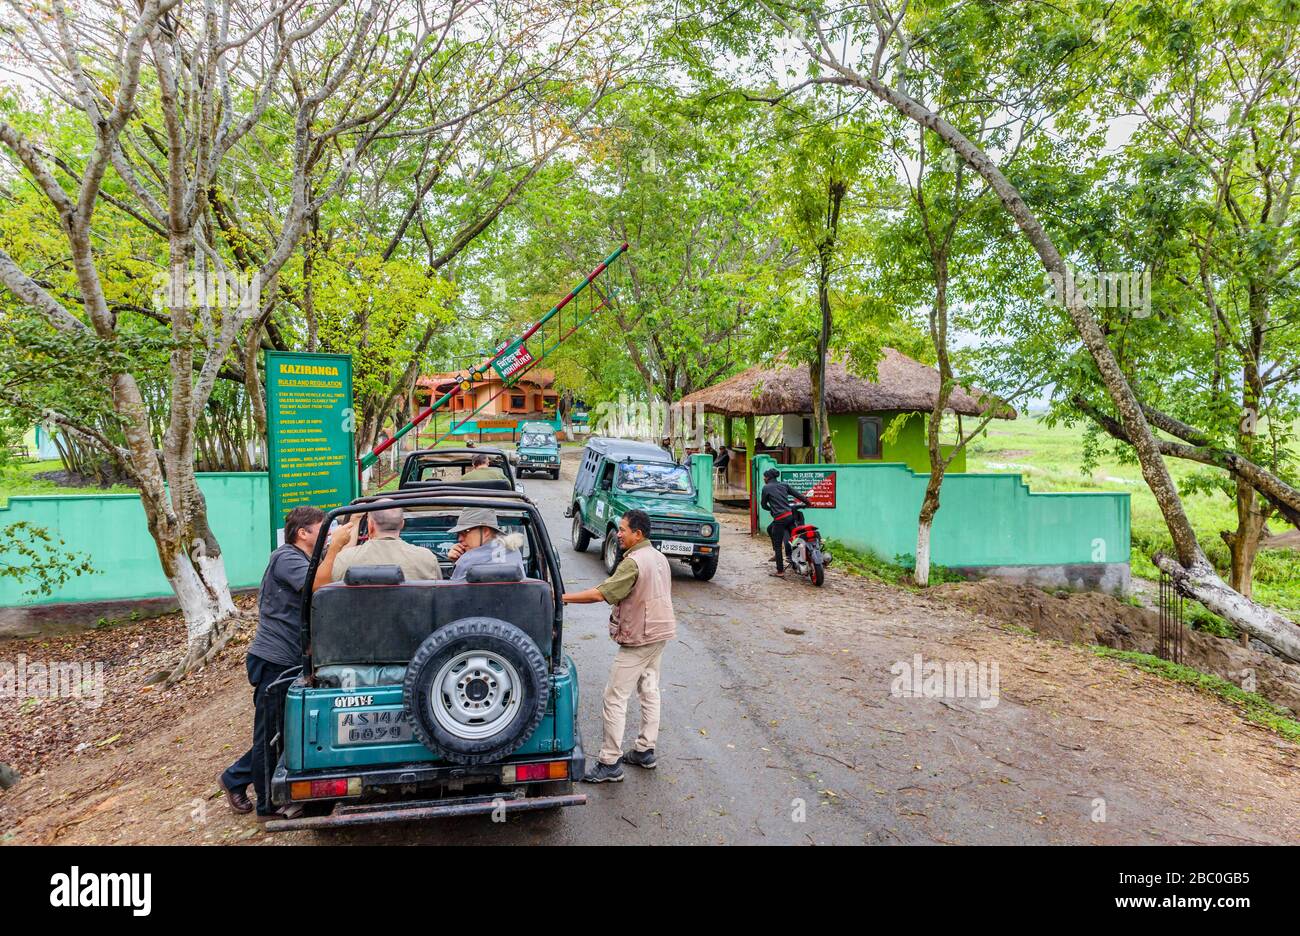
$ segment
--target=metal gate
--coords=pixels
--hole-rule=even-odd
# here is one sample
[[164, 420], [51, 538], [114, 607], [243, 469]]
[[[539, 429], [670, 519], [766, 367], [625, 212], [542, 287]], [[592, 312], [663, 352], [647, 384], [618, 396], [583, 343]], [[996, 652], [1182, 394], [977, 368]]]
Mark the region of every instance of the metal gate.
[[1157, 649], [1157, 655], [1162, 659], [1178, 663], [1183, 662], [1184, 598], [1177, 590], [1173, 581], [1168, 574], [1162, 571], [1159, 583], [1159, 635]]

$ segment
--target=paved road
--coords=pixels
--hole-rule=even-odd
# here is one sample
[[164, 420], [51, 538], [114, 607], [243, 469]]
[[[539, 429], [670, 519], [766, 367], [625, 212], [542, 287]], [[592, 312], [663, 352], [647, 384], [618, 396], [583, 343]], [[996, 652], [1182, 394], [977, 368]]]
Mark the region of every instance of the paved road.
[[[724, 529], [722, 568], [711, 583], [695, 582], [686, 566], [674, 562], [674, 599], [679, 618], [678, 637], [666, 650], [662, 680], [663, 708], [658, 767], [654, 772], [627, 767], [624, 783], [579, 787], [590, 795], [588, 805], [546, 813], [518, 815], [499, 825], [477, 816], [428, 826], [403, 825], [344, 833], [341, 838], [359, 841], [637, 843], [847, 843], [871, 841], [888, 816], [833, 802], [816, 764], [786, 741], [796, 710], [783, 710], [770, 693], [750, 689], [757, 676], [743, 660], [768, 649], [777, 663], [792, 650], [770, 635], [782, 633], [771, 607], [746, 592], [756, 579], [766, 576], [761, 552], [736, 529]], [[601, 604], [568, 607], [564, 641], [580, 672], [580, 724], [588, 754], [593, 754], [601, 734], [599, 699], [615, 648], [607, 635], [608, 607]], [[563, 512], [572, 486], [571, 465], [559, 480], [525, 478], [527, 491], [539, 504], [560, 554], [566, 589], [579, 591], [604, 579], [597, 541], [582, 555], [573, 550]], [[634, 737], [637, 711], [634, 701], [629, 708], [629, 738]], [[810, 689], [793, 678], [787, 690], [802, 695]], [[778, 582], [789, 589], [806, 588], [798, 582]], [[769, 683], [772, 673], [757, 678]]]

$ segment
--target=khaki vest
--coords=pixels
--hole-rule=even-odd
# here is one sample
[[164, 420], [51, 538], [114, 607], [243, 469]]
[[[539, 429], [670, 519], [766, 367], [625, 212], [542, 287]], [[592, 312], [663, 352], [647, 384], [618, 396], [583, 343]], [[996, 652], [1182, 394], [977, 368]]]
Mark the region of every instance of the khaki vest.
[[671, 597], [671, 570], [668, 559], [651, 546], [632, 550], [626, 554], [637, 564], [638, 577], [629, 595], [613, 607], [610, 620], [612, 637], [622, 646], [641, 646], [673, 638], [675, 634], [675, 620]]

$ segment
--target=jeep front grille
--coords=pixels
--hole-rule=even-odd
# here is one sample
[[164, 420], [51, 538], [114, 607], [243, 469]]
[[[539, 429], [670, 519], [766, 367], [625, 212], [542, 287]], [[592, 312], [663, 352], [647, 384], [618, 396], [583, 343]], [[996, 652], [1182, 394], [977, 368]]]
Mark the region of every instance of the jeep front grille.
[[698, 537], [701, 525], [699, 522], [687, 521], [657, 520], [651, 519], [651, 537], [679, 536]]

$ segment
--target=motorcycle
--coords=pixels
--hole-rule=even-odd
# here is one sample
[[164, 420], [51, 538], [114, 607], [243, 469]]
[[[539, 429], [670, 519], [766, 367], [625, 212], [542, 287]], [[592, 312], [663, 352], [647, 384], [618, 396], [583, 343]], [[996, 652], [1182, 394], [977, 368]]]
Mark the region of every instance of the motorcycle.
[[824, 584], [825, 569], [831, 562], [832, 558], [825, 548], [821, 535], [816, 526], [805, 522], [802, 512], [796, 511], [794, 516], [795, 524], [789, 534], [789, 560], [791, 568], [798, 574], [808, 578], [812, 585], [820, 587]]

